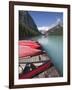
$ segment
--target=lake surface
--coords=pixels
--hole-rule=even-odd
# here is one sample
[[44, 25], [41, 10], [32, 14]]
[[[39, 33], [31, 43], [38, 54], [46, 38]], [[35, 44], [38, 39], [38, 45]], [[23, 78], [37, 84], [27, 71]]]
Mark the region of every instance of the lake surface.
[[46, 51], [48, 55], [51, 59], [53, 63], [59, 72], [62, 77], [63, 75], [63, 36], [61, 35], [57, 36], [59, 35], [50, 35], [52, 36], [43, 37], [45, 36], [40, 36], [33, 38], [33, 40], [37, 40], [43, 47], [45, 51]]

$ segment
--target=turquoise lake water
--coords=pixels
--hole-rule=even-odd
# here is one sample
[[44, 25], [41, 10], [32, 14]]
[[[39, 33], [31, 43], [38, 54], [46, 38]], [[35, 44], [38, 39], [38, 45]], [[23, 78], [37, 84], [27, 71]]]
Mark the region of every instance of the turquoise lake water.
[[38, 41], [43, 47], [45, 51], [46, 51], [48, 55], [51, 59], [53, 63], [59, 72], [62, 77], [63, 75], [63, 36], [61, 35], [57, 36], [59, 35], [53, 35], [49, 36], [46, 37], [42, 36], [41, 36], [33, 38], [33, 39]]

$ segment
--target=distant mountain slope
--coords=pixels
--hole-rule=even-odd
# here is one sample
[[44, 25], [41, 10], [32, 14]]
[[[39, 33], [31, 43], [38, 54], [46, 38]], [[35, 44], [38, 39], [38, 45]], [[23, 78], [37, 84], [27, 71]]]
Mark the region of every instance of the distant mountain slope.
[[24, 39], [25, 37], [29, 37], [39, 35], [40, 33], [38, 30], [36, 25], [34, 21], [30, 15], [27, 11], [19, 11], [19, 39]]
[[55, 26], [50, 29], [46, 32], [46, 36], [47, 34], [50, 35], [62, 35], [63, 33], [63, 25], [61, 24], [59, 24]]

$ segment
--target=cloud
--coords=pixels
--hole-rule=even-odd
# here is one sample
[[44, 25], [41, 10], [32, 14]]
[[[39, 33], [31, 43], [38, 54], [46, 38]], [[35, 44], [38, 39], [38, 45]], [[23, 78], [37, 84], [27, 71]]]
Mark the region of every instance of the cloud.
[[56, 22], [56, 23], [60, 23], [61, 21], [61, 19], [59, 17]]
[[46, 30], [46, 31], [50, 28], [47, 26], [41, 26], [43, 27], [38, 27], [39, 30]]
[[56, 22], [51, 25], [50, 24], [50, 28], [51, 28], [57, 25], [61, 22], [61, 19], [59, 18], [57, 18]]
[[61, 22], [61, 19], [59, 18], [57, 18], [56, 22], [50, 25], [51, 26], [46, 26], [38, 27], [39, 32], [40, 31], [44, 30], [42, 31], [47, 31], [57, 25], [59, 25], [57, 24]]

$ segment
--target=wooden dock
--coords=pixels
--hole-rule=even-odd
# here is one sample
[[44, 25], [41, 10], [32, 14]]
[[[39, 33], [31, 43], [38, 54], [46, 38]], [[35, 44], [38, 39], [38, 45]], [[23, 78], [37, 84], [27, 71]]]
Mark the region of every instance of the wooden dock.
[[[28, 56], [25, 57], [25, 54], [23, 58], [23, 56], [21, 57], [19, 57], [19, 79], [34, 78], [39, 78], [54, 77], [59, 77], [60, 76], [59, 73], [53, 64], [51, 60], [43, 49], [42, 48], [41, 50], [41, 46], [39, 46], [40, 48], [38, 48], [36, 49], [41, 51], [41, 52], [37, 54], [32, 56], [31, 54], [30, 57], [28, 53]], [[37, 47], [37, 44], [40, 45], [40, 44], [39, 43], [34, 41], [35, 42], [30, 41], [28, 41], [32, 43], [30, 44], [26, 44], [29, 45], [31, 45], [31, 48], [32, 48], [32, 45], [34, 46], [36, 46], [34, 45], [33, 44], [36, 44]], [[22, 46], [25, 45], [26, 45], [25, 42], [27, 43], [27, 41], [23, 42], [22, 40]], [[20, 44], [21, 46], [21, 42], [20, 40]], [[33, 50], [34, 48], [33, 46]], [[22, 51], [23, 53], [23, 50]], [[33, 52], [32, 53], [33, 55]]]

